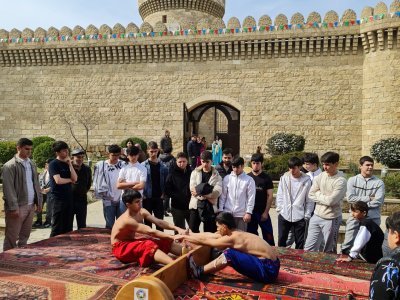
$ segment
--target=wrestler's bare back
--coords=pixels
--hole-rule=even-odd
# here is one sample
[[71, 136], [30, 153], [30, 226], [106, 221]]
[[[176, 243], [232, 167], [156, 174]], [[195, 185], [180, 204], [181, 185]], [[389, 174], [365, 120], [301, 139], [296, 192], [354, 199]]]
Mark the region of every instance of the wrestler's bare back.
[[272, 260], [276, 260], [277, 256], [276, 250], [269, 245], [266, 241], [257, 236], [253, 234], [237, 230], [234, 230], [229, 237], [233, 244], [231, 248], [253, 255], [259, 258], [267, 258]]
[[130, 213], [127, 209], [115, 222], [111, 232], [111, 244], [121, 241], [131, 241], [135, 239], [135, 235], [138, 229], [143, 222], [144, 218], [145, 211], [141, 208], [140, 211], [134, 214]]

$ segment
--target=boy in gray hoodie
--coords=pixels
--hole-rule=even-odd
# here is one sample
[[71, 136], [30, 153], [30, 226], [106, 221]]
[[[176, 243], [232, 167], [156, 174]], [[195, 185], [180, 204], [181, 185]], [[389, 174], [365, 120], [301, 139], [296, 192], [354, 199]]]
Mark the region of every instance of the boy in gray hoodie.
[[319, 251], [321, 242], [320, 235], [322, 235], [325, 245], [322, 252], [327, 252], [336, 253], [337, 240], [339, 229], [342, 219], [342, 202], [346, 192], [346, 181], [342, 172], [338, 171], [339, 158], [339, 154], [334, 152], [327, 152], [320, 158], [323, 166], [324, 172], [317, 176], [314, 180], [308, 196], [316, 203], [314, 214], [310, 221], [307, 238], [304, 249], [312, 251]]
[[[381, 208], [384, 202], [385, 188], [383, 181], [373, 175], [374, 161], [371, 157], [367, 156], [360, 157], [360, 174], [357, 175], [348, 179], [346, 196], [350, 205], [360, 201], [367, 203], [368, 207], [368, 214], [366, 218], [373, 221], [379, 226], [381, 222]], [[348, 255], [356, 237], [360, 226], [358, 220], [354, 219], [351, 214], [350, 215], [346, 223], [345, 239], [341, 247], [342, 254]]]

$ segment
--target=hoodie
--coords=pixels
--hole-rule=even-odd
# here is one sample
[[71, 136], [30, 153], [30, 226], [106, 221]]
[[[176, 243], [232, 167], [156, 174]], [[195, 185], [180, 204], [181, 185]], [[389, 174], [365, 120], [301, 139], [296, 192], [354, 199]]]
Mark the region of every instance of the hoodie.
[[293, 178], [290, 172], [286, 172], [280, 179], [276, 199], [276, 210], [283, 218], [289, 222], [296, 222], [301, 220], [305, 218], [310, 219], [314, 207], [314, 203], [309, 199], [308, 194], [311, 186], [311, 182], [310, 177], [303, 173], [302, 172], [300, 178]]
[[[347, 185], [347, 201], [350, 203], [354, 203], [358, 201], [367, 202], [369, 209], [367, 219], [380, 219], [381, 215], [381, 206], [383, 205], [385, 193], [385, 187], [383, 181], [373, 175], [371, 178], [365, 178], [360, 174], [356, 175], [356, 176], [349, 178]], [[370, 199], [374, 196], [373, 200]]]

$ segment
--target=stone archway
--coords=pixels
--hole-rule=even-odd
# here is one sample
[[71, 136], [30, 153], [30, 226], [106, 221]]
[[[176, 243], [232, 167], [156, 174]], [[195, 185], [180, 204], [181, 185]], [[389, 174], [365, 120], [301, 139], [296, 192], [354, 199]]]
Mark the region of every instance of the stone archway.
[[239, 154], [240, 150], [240, 110], [224, 101], [204, 101], [204, 99], [200, 99], [197, 103], [188, 103], [188, 105], [184, 104], [184, 150], [186, 151], [186, 145], [192, 133], [195, 133], [206, 137], [209, 146], [217, 135], [223, 142], [223, 148], [232, 148], [235, 154]]

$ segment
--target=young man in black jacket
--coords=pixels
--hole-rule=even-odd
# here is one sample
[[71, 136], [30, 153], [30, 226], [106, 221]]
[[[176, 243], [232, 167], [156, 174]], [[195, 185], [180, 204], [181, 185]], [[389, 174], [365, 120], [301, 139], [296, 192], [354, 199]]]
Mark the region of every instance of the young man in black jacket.
[[188, 156], [182, 152], [177, 154], [176, 161], [175, 165], [171, 169], [169, 174], [167, 177], [165, 185], [165, 192], [166, 196], [171, 198], [171, 210], [173, 218], [174, 225], [183, 229], [186, 229], [185, 220], [189, 225], [189, 203], [191, 196], [189, 185], [190, 181], [191, 171], [190, 167], [188, 165]]
[[229, 175], [233, 171], [232, 167], [233, 151], [231, 148], [227, 148], [223, 150], [222, 155], [222, 162], [219, 164], [215, 166], [215, 168], [218, 172], [222, 179], [224, 179], [225, 176]]
[[400, 212], [399, 210], [386, 219], [386, 226], [388, 230], [388, 244], [391, 250], [390, 254], [379, 260], [375, 267], [374, 273], [371, 278], [370, 293], [370, 300], [396, 300], [400, 299]]
[[77, 225], [78, 229], [84, 228], [86, 227], [87, 207], [87, 194], [90, 189], [92, 182], [92, 173], [90, 167], [83, 163], [85, 155], [85, 151], [81, 149], [76, 149], [71, 152], [72, 158], [72, 163], [74, 168], [77, 175], [77, 182], [72, 186], [73, 198], [73, 213], [76, 218]]

